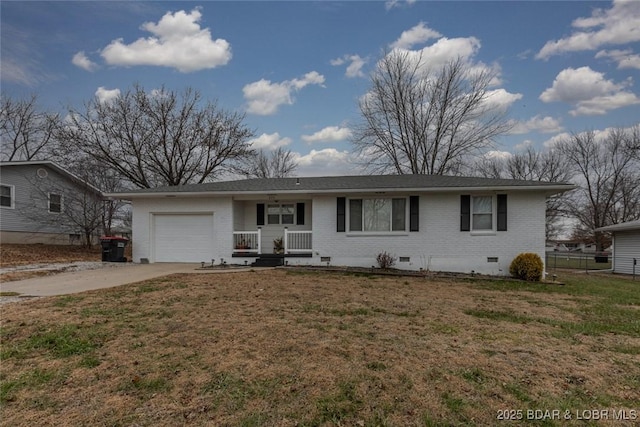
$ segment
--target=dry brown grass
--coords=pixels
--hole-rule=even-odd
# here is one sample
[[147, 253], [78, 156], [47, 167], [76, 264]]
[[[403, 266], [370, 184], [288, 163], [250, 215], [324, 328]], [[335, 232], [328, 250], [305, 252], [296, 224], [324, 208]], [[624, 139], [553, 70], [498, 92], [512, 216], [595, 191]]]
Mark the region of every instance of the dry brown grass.
[[205, 275], [176, 275], [128, 286], [2, 306], [2, 425], [242, 425], [246, 426], [331, 425], [495, 425], [499, 409], [625, 409], [629, 413], [640, 406], [640, 338], [635, 328], [626, 333], [623, 325], [617, 333], [580, 332], [585, 309], [600, 304], [598, 297], [554, 290], [539, 292], [506, 284], [314, 273], [303, 274], [279, 270]]
[[0, 247], [0, 267], [6, 267], [30, 264], [45, 263], [59, 263], [81, 261], [101, 261], [101, 248], [97, 246], [91, 248], [75, 245], [56, 245], [34, 244], [2, 244]]

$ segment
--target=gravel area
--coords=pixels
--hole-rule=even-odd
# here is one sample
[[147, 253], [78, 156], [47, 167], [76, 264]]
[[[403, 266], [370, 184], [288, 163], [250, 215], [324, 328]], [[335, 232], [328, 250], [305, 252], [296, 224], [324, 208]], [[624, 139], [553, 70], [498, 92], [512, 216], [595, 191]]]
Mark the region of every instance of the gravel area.
[[113, 263], [90, 261], [79, 261], [81, 262], [59, 263], [43, 263], [23, 265], [14, 266], [10, 267], [0, 268], [0, 274], [4, 274], [13, 272], [30, 271], [50, 271], [54, 272], [91, 270], [105, 268], [114, 268], [123, 265], [123, 263]]
[[[127, 263], [118, 263], [87, 261], [77, 261], [79, 262], [61, 263], [41, 263], [15, 266], [0, 268], [0, 275], [9, 273], [45, 271], [51, 274], [55, 274], [65, 272], [83, 271], [123, 267]], [[21, 302], [28, 301], [32, 299], [41, 297], [28, 295], [18, 295], [16, 296], [0, 296], [0, 305], [8, 303]], [[4, 290], [0, 283], [0, 291]]]

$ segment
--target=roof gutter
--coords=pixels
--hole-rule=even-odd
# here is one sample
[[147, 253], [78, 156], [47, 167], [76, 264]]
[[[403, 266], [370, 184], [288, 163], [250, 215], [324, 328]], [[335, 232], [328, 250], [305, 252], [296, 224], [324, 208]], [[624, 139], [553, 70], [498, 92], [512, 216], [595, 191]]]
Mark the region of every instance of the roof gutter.
[[373, 193], [407, 193], [411, 192], [432, 193], [469, 192], [508, 191], [542, 191], [550, 195], [561, 193], [575, 189], [576, 185], [561, 184], [556, 185], [536, 186], [498, 186], [476, 187], [428, 187], [406, 188], [383, 188], [343, 189], [309, 190], [302, 189], [288, 190], [277, 190], [277, 189], [257, 191], [211, 191], [181, 192], [177, 191], [159, 192], [155, 192], [105, 193], [105, 197], [117, 199], [123, 199], [174, 198], [204, 197], [217, 196], [250, 195], [261, 195], [266, 196], [274, 194], [283, 195], [289, 194], [293, 195], [298, 194], [311, 195]]

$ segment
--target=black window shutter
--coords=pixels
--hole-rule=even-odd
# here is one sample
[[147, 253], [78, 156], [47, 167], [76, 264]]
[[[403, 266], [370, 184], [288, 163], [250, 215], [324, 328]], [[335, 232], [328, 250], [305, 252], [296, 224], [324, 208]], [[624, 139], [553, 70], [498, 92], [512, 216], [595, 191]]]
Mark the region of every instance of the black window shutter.
[[507, 194], [497, 194], [497, 231], [507, 231]]
[[305, 203], [297, 203], [296, 208], [296, 224], [299, 225], [304, 225], [305, 219]]
[[346, 218], [346, 197], [337, 197], [337, 232], [345, 232]]
[[260, 226], [265, 225], [265, 204], [263, 203], [258, 203], [257, 206], [257, 225]]
[[471, 221], [470, 212], [470, 202], [471, 200], [470, 195], [461, 195], [460, 200], [461, 200], [460, 209], [460, 231], [470, 231], [470, 219]]
[[419, 232], [419, 196], [410, 196], [409, 200], [410, 202], [410, 232]]

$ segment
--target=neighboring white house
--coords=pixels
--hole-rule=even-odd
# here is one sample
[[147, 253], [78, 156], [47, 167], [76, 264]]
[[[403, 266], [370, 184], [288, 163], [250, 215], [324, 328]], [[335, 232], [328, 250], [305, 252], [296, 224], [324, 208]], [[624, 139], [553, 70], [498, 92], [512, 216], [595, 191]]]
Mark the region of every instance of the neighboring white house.
[[207, 262], [252, 263], [259, 257], [274, 256], [274, 239], [283, 238], [283, 261], [291, 265], [316, 265], [375, 266], [378, 253], [387, 252], [397, 257], [396, 267], [401, 269], [482, 273], [499, 275], [506, 274], [513, 258], [523, 252], [533, 252], [545, 257], [545, 201], [548, 196], [575, 188], [571, 184], [482, 178], [423, 175], [388, 175], [384, 176], [357, 176], [253, 179], [158, 188], [111, 194], [107, 196], [130, 200], [133, 207], [133, 260], [155, 262]]
[[611, 232], [613, 237], [612, 269], [616, 273], [633, 274], [635, 264], [635, 274], [640, 274], [640, 220], [637, 220], [603, 227], [596, 230], [601, 231]]
[[0, 162], [0, 243], [47, 243], [58, 244], [81, 243], [84, 237], [87, 216], [91, 214], [99, 215], [102, 213], [93, 210], [102, 208], [102, 192], [55, 163], [48, 161], [20, 161], [16, 162]]

